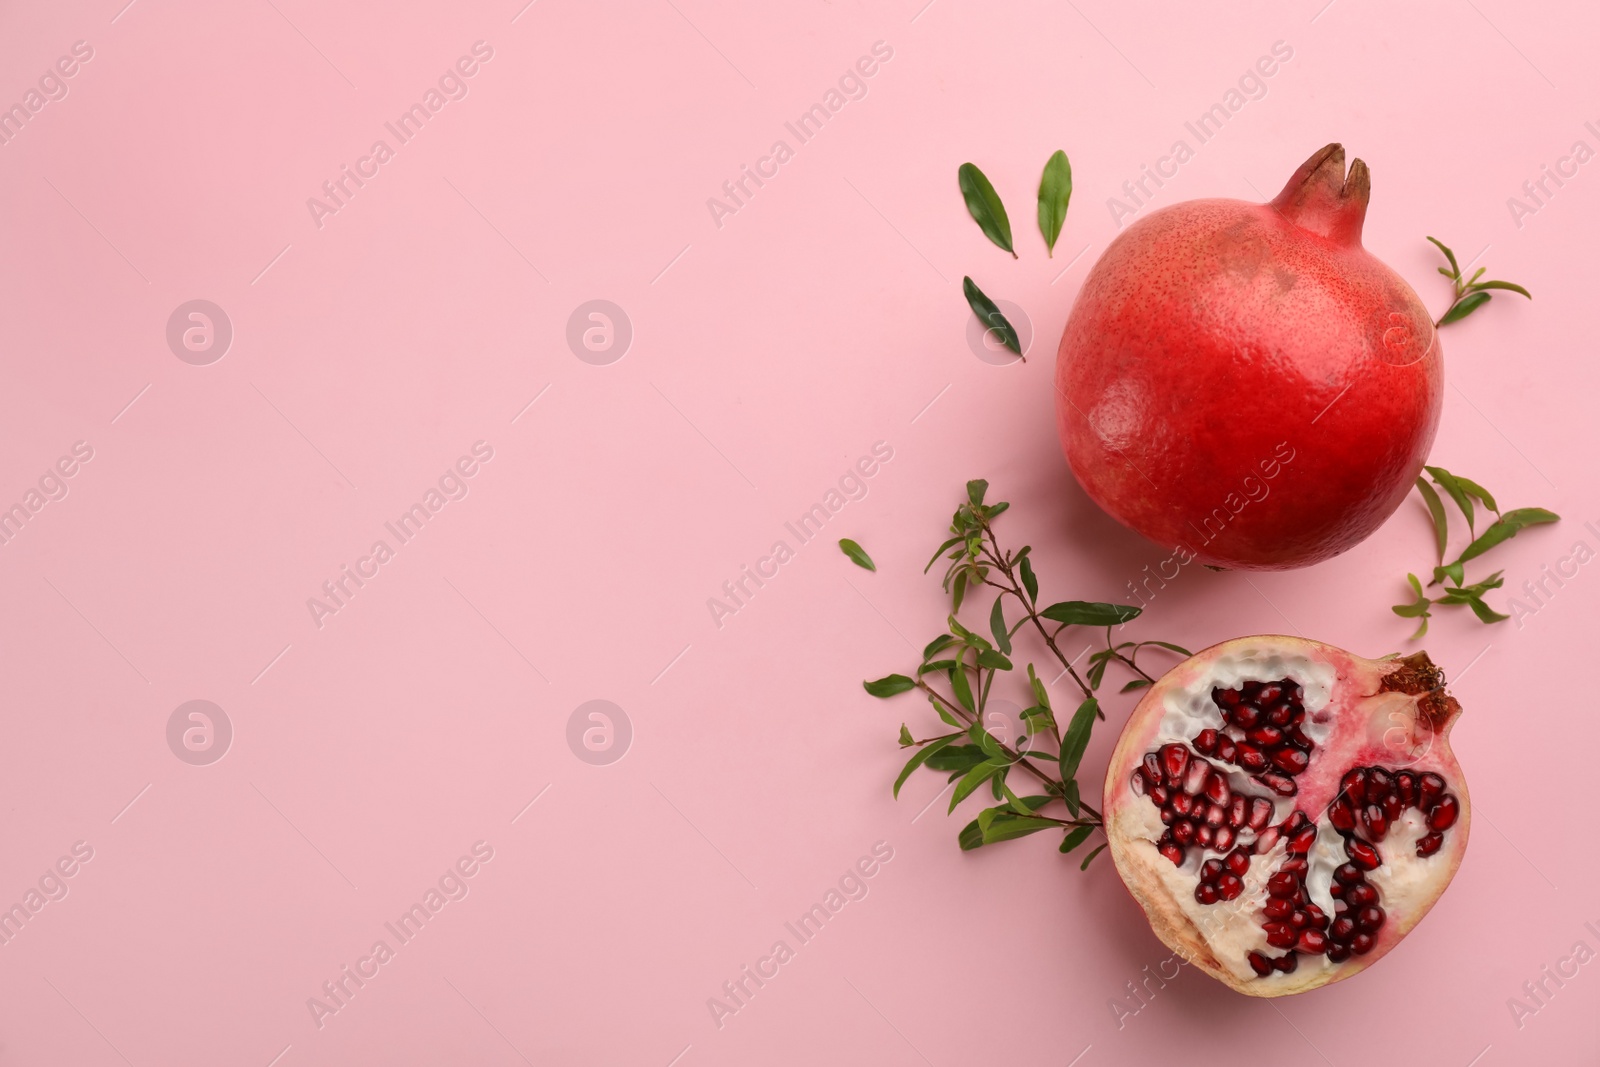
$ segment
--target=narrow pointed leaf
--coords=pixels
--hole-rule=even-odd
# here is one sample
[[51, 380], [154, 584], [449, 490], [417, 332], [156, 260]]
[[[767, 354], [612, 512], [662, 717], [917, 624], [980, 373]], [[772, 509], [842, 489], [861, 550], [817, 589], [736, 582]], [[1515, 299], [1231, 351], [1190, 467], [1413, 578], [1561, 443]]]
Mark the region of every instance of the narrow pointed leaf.
[[1466, 490], [1451, 472], [1441, 467], [1429, 466], [1424, 468], [1456, 504], [1468, 521], [1470, 531], [1475, 532], [1475, 512], [1471, 499]]
[[1023, 585], [1028, 594], [1030, 601], [1036, 602], [1038, 595], [1038, 581], [1033, 569], [1029, 558], [1023, 557], [1020, 567], [1020, 574]]
[[1426, 239], [1436, 245], [1446, 257], [1450, 264], [1453, 277], [1459, 277], [1460, 273], [1460, 269], [1453, 252], [1450, 248], [1435, 238], [1429, 236]]
[[996, 304], [968, 277], [963, 277], [963, 291], [970, 308], [982, 323], [997, 336], [1003, 345], [1025, 360], [1021, 349], [1019, 337], [1015, 329]]
[[1081, 826], [1070, 829], [1065, 835], [1059, 849], [1060, 853], [1070, 853], [1084, 843], [1092, 834], [1095, 828], [1091, 826]]
[[1491, 299], [1491, 294], [1483, 291], [1474, 291], [1453, 305], [1439, 321], [1438, 326], [1450, 324], [1464, 318]]
[[1487, 490], [1477, 483], [1463, 476], [1455, 475], [1456, 479], [1463, 489], [1479, 501], [1490, 510], [1498, 514], [1499, 510], [1494, 498]]
[[947, 539], [935, 552], [929, 562], [924, 571], [925, 574], [929, 571], [934, 563], [949, 549], [963, 542], [965, 537], [959, 536]]
[[1139, 616], [1141, 611], [1140, 607], [1096, 602], [1070, 601], [1052, 604], [1039, 613], [1045, 618], [1060, 623], [1078, 625], [1109, 626], [1122, 624]]
[[1044, 167], [1038, 192], [1038, 223], [1051, 257], [1066, 216], [1072, 191], [1072, 178], [1070, 162], [1064, 151], [1058, 150], [1049, 159]]
[[1484, 282], [1473, 282], [1471, 287], [1477, 290], [1484, 290], [1491, 289], [1513, 291], [1531, 300], [1531, 293], [1521, 286], [1516, 284], [1498, 280], [1491, 280]]
[[927, 762], [930, 758], [960, 736], [956, 735], [933, 742], [920, 749], [907, 763], [894, 783], [893, 790], [894, 797], [898, 799], [898, 793], [905, 782], [917, 768]]
[[1075, 712], [1063, 737], [1059, 763], [1061, 777], [1064, 782], [1073, 780], [1090, 739], [1090, 735], [1098, 710], [1098, 701], [1091, 697], [1085, 700]]
[[1424, 501], [1433, 522], [1436, 543], [1437, 559], [1443, 561], [1448, 539], [1448, 522], [1442, 502], [1435, 490], [1424, 478], [1418, 477], [1416, 485]]
[[1011, 652], [1012, 646], [1003, 611], [1003, 596], [997, 596], [993, 604], [990, 617], [990, 626], [1000, 652], [1007, 654]]
[[880, 679], [863, 682], [864, 688], [870, 695], [881, 698], [885, 698], [900, 694], [914, 688], [916, 683], [909, 677], [899, 674], [891, 674]]
[[1521, 530], [1530, 526], [1557, 522], [1560, 516], [1541, 508], [1522, 508], [1507, 512], [1473, 541], [1459, 556], [1458, 563], [1473, 559], [1506, 540], [1512, 538]]
[[1009, 219], [1005, 207], [989, 180], [977, 166], [971, 163], [963, 163], [958, 170], [958, 184], [968, 210], [984, 234], [996, 245], [1015, 256]]
[[1103, 843], [1090, 852], [1086, 857], [1080, 866], [1080, 870], [1085, 871], [1093, 861], [1107, 846]]
[[860, 567], [869, 571], [876, 571], [875, 563], [858, 543], [850, 539], [840, 539], [839, 546], [842, 552], [853, 562]]

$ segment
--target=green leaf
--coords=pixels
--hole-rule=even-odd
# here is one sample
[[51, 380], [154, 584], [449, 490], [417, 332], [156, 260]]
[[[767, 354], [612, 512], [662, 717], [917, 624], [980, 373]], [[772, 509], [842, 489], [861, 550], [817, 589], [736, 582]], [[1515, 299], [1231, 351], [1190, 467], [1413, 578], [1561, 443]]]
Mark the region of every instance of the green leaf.
[[959, 666], [949, 672], [952, 688], [960, 704], [971, 712], [976, 712], [975, 703], [968, 679], [964, 668]]
[[1480, 621], [1488, 624], [1507, 620], [1511, 616], [1496, 612], [1479, 597], [1475, 597], [1469, 600], [1469, 606]]
[[941, 659], [925, 663], [918, 668], [918, 675], [940, 671], [947, 671], [957, 667], [957, 661], [952, 659]]
[[950, 538], [943, 543], [934, 554], [925, 568], [924, 573], [928, 573], [934, 563], [949, 549], [963, 542], [965, 538], [962, 536], [956, 536]]
[[[927, 765], [930, 769], [942, 771], [951, 771], [963, 774], [988, 758], [976, 745], [964, 744], [953, 744], [930, 756], [927, 761]], [[956, 740], [965, 735], [955, 735]]]
[[970, 573], [969, 569], [964, 567], [956, 574], [952, 590], [952, 607], [954, 611], [959, 611], [964, 599]]
[[1458, 321], [1464, 318], [1492, 298], [1488, 292], [1476, 291], [1467, 295], [1452, 306], [1439, 321], [1437, 325], [1442, 326]]
[[916, 769], [960, 737], [961, 735], [952, 736], [932, 742], [922, 748], [908, 761], [895, 781], [893, 788], [893, 796], [898, 799], [898, 794], [902, 786]]
[[1446, 492], [1456, 504], [1468, 521], [1470, 531], [1474, 532], [1475, 516], [1474, 507], [1466, 490], [1450, 472], [1442, 467], [1426, 466], [1425, 469]]
[[1028, 676], [1037, 704], [1047, 709], [1051, 709], [1051, 706], [1047, 692], [1043, 684], [1036, 674], [1033, 664], [1029, 663], [1028, 668]]
[[1435, 567], [1433, 580], [1430, 584], [1440, 584], [1448, 577], [1456, 586], [1460, 587], [1464, 579], [1464, 565], [1459, 562]]
[[1491, 280], [1484, 282], [1473, 282], [1470, 287], [1475, 290], [1485, 290], [1492, 289], [1513, 291], [1531, 300], [1531, 293], [1521, 286], [1508, 282], [1496, 280]]
[[1064, 837], [1059, 849], [1060, 853], [1070, 853], [1084, 843], [1093, 833], [1095, 828], [1091, 826], [1080, 826], [1068, 830]]
[[1045, 619], [1066, 624], [1105, 626], [1120, 625], [1141, 615], [1141, 607], [1095, 602], [1069, 601], [1050, 605], [1040, 613]]
[[1003, 596], [997, 596], [993, 604], [990, 616], [991, 631], [995, 638], [997, 646], [1001, 652], [1009, 654], [1012, 648], [1010, 637], [1004, 617], [1003, 606]]
[[986, 782], [1008, 764], [1001, 762], [997, 762], [992, 759], [988, 759], [970, 769], [958, 782], [947, 810], [951, 812], [980, 786]]
[[1003, 203], [990, 182], [980, 169], [972, 163], [963, 163], [958, 170], [958, 184], [968, 210], [983, 232], [994, 244], [1017, 257], [1014, 251], [1009, 219]]
[[941, 634], [928, 644], [923, 651], [923, 659], [926, 663], [931, 657], [955, 642], [955, 638], [949, 634]]
[[1553, 523], [1559, 520], [1559, 516], [1543, 508], [1523, 508], [1506, 512], [1495, 523], [1488, 527], [1483, 535], [1479, 535], [1459, 556], [1458, 562], [1465, 562], [1481, 555], [1497, 545], [1513, 537], [1521, 530], [1530, 526]]
[[899, 674], [892, 674], [873, 681], [864, 681], [863, 686], [870, 695], [880, 698], [887, 698], [914, 689], [916, 684], [912, 678]]
[[1064, 151], [1058, 150], [1050, 156], [1044, 168], [1039, 186], [1037, 213], [1040, 230], [1046, 241], [1049, 255], [1053, 258], [1053, 248], [1058, 238], [1065, 220], [1072, 191], [1072, 178], [1070, 162]]
[[977, 820], [973, 820], [962, 829], [958, 836], [959, 847], [964, 851], [970, 851], [982, 846], [984, 842], [982, 832]]
[[1080, 870], [1086, 871], [1095, 858], [1107, 847], [1107, 844], [1103, 843], [1090, 852], [1086, 857], [1080, 866]]
[[1054, 828], [1057, 824], [1051, 820], [1025, 817], [999, 809], [988, 809], [996, 812], [989, 820], [987, 825], [982, 825], [984, 819], [980, 816], [982, 843], [989, 844], [1019, 838], [1044, 830]]
[[1441, 242], [1430, 236], [1425, 239], [1436, 245], [1446, 257], [1450, 264], [1451, 268], [1451, 277], [1460, 277], [1460, 268], [1452, 250]]
[[1025, 556], [1020, 563], [1020, 574], [1023, 585], [1028, 594], [1030, 601], [1036, 602], [1038, 595], [1038, 581], [1029, 559]]
[[1141, 642], [1141, 645], [1153, 645], [1161, 647], [1186, 657], [1190, 657], [1194, 654], [1182, 646], [1167, 642], [1152, 640]]
[[1465, 477], [1457, 475], [1456, 480], [1464, 490], [1481, 502], [1484, 506], [1498, 515], [1499, 509], [1493, 496], [1479, 484]]
[[968, 277], [963, 277], [963, 291], [966, 299], [973, 312], [984, 325], [997, 336], [1003, 345], [1025, 360], [1021, 349], [1019, 336], [998, 306]]
[[970, 504], [975, 507], [982, 505], [989, 483], [983, 479], [976, 479], [966, 482], [966, 488]]
[[1091, 689], [1098, 690], [1103, 681], [1103, 676], [1112, 657], [1112, 653], [1108, 650], [1091, 655], [1091, 665], [1087, 672], [1086, 679]]
[[1448, 523], [1442, 502], [1433, 487], [1423, 478], [1419, 477], [1415, 483], [1424, 500], [1433, 522], [1436, 540], [1437, 558], [1443, 560], [1448, 538]]
[[1098, 701], [1092, 697], [1085, 700], [1075, 712], [1063, 737], [1059, 763], [1060, 774], [1063, 782], [1073, 780], [1089, 741], [1091, 732], [1098, 710]]
[[905, 724], [902, 722], [899, 735], [899, 742], [902, 747], [909, 747], [915, 745], [915, 740]]
[[1146, 687], [1152, 684], [1149, 680], [1142, 678], [1137, 678], [1130, 681], [1123, 686], [1120, 692], [1124, 694]]
[[991, 521], [1008, 510], [1010, 506], [1009, 502], [999, 502], [984, 509], [984, 516], [987, 520]]
[[991, 670], [1011, 670], [1013, 666], [1010, 660], [999, 651], [991, 650], [980, 650], [977, 661], [979, 666]]
[[839, 546], [843, 553], [857, 565], [869, 571], [877, 571], [874, 562], [858, 543], [850, 539], [840, 539]]
[[1074, 779], [1065, 782], [1063, 789], [1063, 799], [1071, 814], [1074, 818], [1078, 817], [1081, 802], [1078, 782]]

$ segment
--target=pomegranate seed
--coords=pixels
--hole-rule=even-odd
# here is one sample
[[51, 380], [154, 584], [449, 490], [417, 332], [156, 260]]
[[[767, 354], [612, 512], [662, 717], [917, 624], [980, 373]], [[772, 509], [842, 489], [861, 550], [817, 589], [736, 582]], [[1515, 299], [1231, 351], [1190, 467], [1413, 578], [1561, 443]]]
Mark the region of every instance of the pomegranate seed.
[[1275, 897], [1289, 897], [1297, 891], [1298, 884], [1293, 874], [1281, 871], [1272, 875], [1267, 882], [1268, 895]]
[[1309, 753], [1315, 746], [1311, 739], [1305, 735], [1298, 725], [1292, 725], [1285, 733], [1286, 740], [1297, 748]]
[[1242, 848], [1233, 850], [1224, 861], [1228, 870], [1237, 875], [1243, 876], [1248, 871], [1250, 864], [1249, 854]]
[[1249, 964], [1258, 976], [1265, 977], [1273, 972], [1273, 967], [1270, 961], [1259, 952], [1252, 951], [1246, 956]]
[[1230, 708], [1239, 704], [1241, 696], [1237, 689], [1213, 689], [1213, 700], [1221, 706]]
[[1434, 832], [1426, 835], [1419, 839], [1416, 846], [1418, 855], [1422, 857], [1430, 856], [1436, 853], [1442, 845], [1443, 837], [1442, 833]]
[[1217, 886], [1218, 892], [1223, 900], [1228, 901], [1235, 900], [1243, 891], [1243, 882], [1238, 876], [1230, 873], [1225, 873], [1218, 879]]
[[1215, 904], [1220, 898], [1217, 888], [1210, 884], [1202, 883], [1197, 885], [1194, 894], [1196, 901], [1204, 905]]
[[1339, 866], [1334, 872], [1334, 878], [1339, 882], [1348, 886], [1362, 882], [1364, 877], [1360, 869], [1352, 864], [1347, 863]]
[[1374, 767], [1369, 770], [1366, 783], [1365, 798], [1368, 804], [1379, 803], [1386, 794], [1393, 789], [1393, 777], [1381, 768]]
[[1253, 772], [1264, 770], [1267, 765], [1267, 757], [1262, 750], [1247, 742], [1239, 742], [1236, 747], [1236, 754], [1235, 763], [1246, 770]]
[[1187, 846], [1195, 840], [1195, 827], [1193, 823], [1186, 820], [1180, 820], [1172, 825], [1171, 831], [1174, 842], [1181, 846]]
[[1271, 754], [1271, 762], [1285, 772], [1295, 776], [1305, 770], [1309, 762], [1308, 754], [1300, 749], [1285, 745], [1277, 748]]
[[1376, 888], [1368, 883], [1363, 882], [1351, 887], [1345, 897], [1345, 903], [1351, 908], [1359, 908], [1376, 903], [1378, 896]]
[[1417, 800], [1418, 793], [1416, 776], [1408, 771], [1398, 773], [1395, 780], [1396, 792], [1403, 808], [1414, 805]]
[[1244, 698], [1253, 701], [1260, 692], [1265, 683], [1254, 680], [1243, 682], [1241, 686]]
[[1236, 750], [1236, 742], [1231, 738], [1224, 735], [1218, 737], [1215, 754], [1218, 759], [1224, 762], [1231, 763], [1235, 762]]
[[1460, 813], [1459, 803], [1453, 795], [1446, 792], [1437, 802], [1429, 813], [1428, 818], [1428, 826], [1435, 831], [1445, 831], [1455, 824]]
[[1352, 952], [1357, 955], [1364, 955], [1371, 951], [1375, 944], [1375, 939], [1372, 934], [1358, 933], [1352, 940], [1350, 947]]
[[1350, 954], [1350, 950], [1346, 945], [1334, 944], [1328, 949], [1327, 958], [1332, 962], [1336, 963], [1341, 962], [1349, 958]]
[[1206, 797], [1217, 805], [1225, 807], [1229, 804], [1232, 798], [1232, 791], [1226, 776], [1220, 773], [1215, 773], [1208, 778], [1203, 791]]
[[[1231, 826], [1225, 824], [1215, 827], [1213, 847], [1220, 851], [1230, 849], [1236, 838], [1236, 832]], [[1221, 809], [1213, 809], [1214, 812]]]
[[1264, 913], [1268, 919], [1277, 920], [1287, 919], [1292, 913], [1294, 909], [1294, 902], [1288, 899], [1277, 897], [1267, 899], [1263, 907]]
[[1375, 842], [1383, 840], [1388, 830], [1388, 819], [1382, 804], [1369, 804], [1362, 811], [1362, 823], [1369, 837]]
[[1270, 819], [1273, 811], [1273, 804], [1265, 798], [1257, 797], [1251, 799], [1251, 808], [1248, 820], [1248, 825], [1252, 830], [1260, 831]]
[[1311, 821], [1305, 813], [1298, 809], [1294, 809], [1285, 821], [1285, 829], [1290, 832], [1295, 832], [1311, 825]]
[[1320, 907], [1314, 904], [1308, 904], [1305, 909], [1309, 916], [1311, 924], [1321, 928], [1325, 928], [1327, 924], [1327, 917]]
[[1296, 951], [1307, 954], [1317, 955], [1326, 951], [1330, 940], [1325, 933], [1316, 929], [1305, 929], [1300, 932], [1295, 944]]
[[1149, 789], [1149, 796], [1158, 807], [1165, 807], [1170, 797], [1170, 791], [1163, 785], [1155, 785]]
[[1285, 861], [1278, 870], [1292, 874], [1297, 878], [1303, 878], [1309, 870], [1308, 861], [1302, 857], [1295, 857]]
[[1432, 772], [1423, 774], [1419, 780], [1417, 806], [1426, 812], [1433, 807], [1434, 803], [1445, 790], [1446, 784], [1442, 777]]
[[1203, 755], [1211, 755], [1215, 748], [1219, 733], [1214, 729], [1208, 729], [1200, 731], [1193, 740], [1193, 747]]
[[1331, 805], [1328, 812], [1330, 822], [1335, 828], [1344, 833], [1351, 833], [1355, 827], [1355, 817], [1347, 797], [1342, 794]]
[[1195, 802], [1194, 797], [1188, 794], [1180, 792], [1174, 792], [1169, 801], [1170, 808], [1180, 816], [1187, 816], [1192, 812]]
[[1195, 839], [1197, 843], [1203, 847], [1213, 847], [1214, 841], [1215, 829], [1208, 824], [1201, 824], [1197, 829], [1195, 833]]
[[1235, 795], [1231, 800], [1228, 815], [1228, 823], [1236, 830], [1244, 826], [1249, 812], [1249, 799], [1241, 795]]
[[1329, 931], [1330, 937], [1337, 942], [1348, 942], [1355, 933], [1356, 926], [1354, 921], [1347, 916], [1341, 916], [1333, 921]]
[[1282, 743], [1284, 735], [1282, 730], [1276, 727], [1268, 725], [1262, 725], [1248, 731], [1246, 735], [1249, 741], [1264, 748], [1269, 748]]
[[1204, 816], [1205, 822], [1214, 828], [1225, 826], [1227, 819], [1227, 810], [1221, 806], [1209, 805]]
[[1223, 870], [1223, 862], [1219, 859], [1213, 858], [1203, 862], [1200, 869], [1200, 878], [1202, 882], [1214, 883]]
[[1317, 837], [1317, 829], [1313, 826], [1300, 831], [1290, 842], [1287, 849], [1290, 856], [1304, 856], [1308, 854]]
[[1282, 922], [1265, 923], [1266, 939], [1269, 945], [1278, 948], [1290, 948], [1296, 943], [1297, 935], [1293, 927]]
[[1231, 711], [1230, 722], [1242, 730], [1249, 730], [1259, 725], [1262, 717], [1260, 710], [1248, 704], [1242, 704]]
[[1375, 906], [1369, 906], [1361, 909], [1356, 914], [1355, 920], [1358, 928], [1366, 932], [1372, 932], [1378, 930], [1384, 923], [1386, 916], [1382, 908]]
[[1283, 690], [1281, 685], [1276, 683], [1267, 683], [1255, 695], [1256, 702], [1263, 706], [1277, 703], [1283, 697]]
[[1183, 790], [1192, 795], [1197, 795], [1202, 792], [1212, 774], [1212, 769], [1209, 763], [1201, 759], [1195, 759], [1189, 765], [1183, 779]]
[[1184, 861], [1185, 852], [1183, 848], [1171, 842], [1158, 846], [1159, 853], [1177, 866], [1181, 866]]
[[1186, 747], [1174, 743], [1163, 746], [1160, 750], [1160, 761], [1165, 774], [1166, 784], [1177, 787], [1189, 766], [1190, 754]]
[[1278, 704], [1269, 711], [1267, 717], [1268, 723], [1279, 728], [1287, 727], [1292, 722], [1293, 710], [1288, 704]]
[[1359, 802], [1364, 800], [1364, 794], [1366, 777], [1364, 768], [1357, 767], [1347, 772], [1341, 780], [1341, 791], [1350, 796], [1353, 802]]
[[1265, 786], [1280, 796], [1294, 796], [1298, 792], [1298, 788], [1292, 778], [1283, 775], [1272, 773], [1265, 773], [1256, 777], [1256, 781]]
[[1309, 916], [1307, 912], [1303, 910], [1296, 909], [1289, 917], [1288, 921], [1291, 926], [1297, 929], [1305, 928], [1309, 923]]
[[1385, 816], [1390, 824], [1396, 822], [1404, 808], [1404, 803], [1396, 790], [1387, 795], [1381, 803]]
[[1162, 775], [1159, 757], [1155, 752], [1145, 754], [1142, 760], [1141, 767], [1149, 783], [1153, 785], [1160, 785], [1162, 781]]
[[1132, 775], [1130, 781], [1130, 789], [1135, 795], [1142, 796], [1146, 793], [1146, 782], [1143, 776], [1142, 770], [1136, 770]]
[[1173, 824], [1179, 816], [1170, 807], [1161, 809], [1159, 813], [1159, 817], [1162, 823], [1169, 826]]
[[1292, 953], [1277, 959], [1274, 963], [1274, 967], [1281, 973], [1291, 973], [1296, 969], [1297, 965], [1298, 957]]
[[1329, 891], [1331, 897], [1338, 901], [1344, 897], [1347, 887], [1336, 881], [1330, 884]]
[[1379, 854], [1370, 844], [1354, 839], [1347, 839], [1345, 841], [1345, 849], [1349, 857], [1355, 865], [1363, 870], [1373, 870], [1382, 865], [1382, 860]]

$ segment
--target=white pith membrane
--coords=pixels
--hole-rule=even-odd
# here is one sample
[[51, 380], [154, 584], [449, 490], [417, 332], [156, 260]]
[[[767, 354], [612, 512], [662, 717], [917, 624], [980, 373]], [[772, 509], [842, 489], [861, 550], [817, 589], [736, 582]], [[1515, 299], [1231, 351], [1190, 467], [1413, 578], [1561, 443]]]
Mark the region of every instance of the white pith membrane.
[[[1379, 691], [1396, 662], [1368, 662], [1328, 646], [1290, 638], [1248, 638], [1218, 646], [1177, 667], [1151, 689], [1130, 722], [1108, 772], [1106, 811], [1113, 855], [1126, 882], [1163, 940], [1205, 970], [1243, 992], [1267, 997], [1296, 992], [1348, 976], [1380, 958], [1421, 918], [1453, 875], [1466, 844], [1468, 816], [1465, 784], [1444, 736], [1455, 710], [1438, 725], [1420, 710], [1417, 695]], [[1320, 928], [1327, 932], [1341, 905], [1331, 892], [1335, 870], [1349, 862], [1345, 836], [1330, 822], [1327, 808], [1341, 792], [1341, 779], [1351, 768], [1378, 766], [1390, 772], [1436, 773], [1461, 803], [1461, 815], [1432, 856], [1418, 856], [1417, 842], [1430, 832], [1424, 811], [1406, 806], [1376, 843], [1358, 820], [1353, 839], [1373, 843], [1383, 863], [1361, 875], [1375, 890], [1385, 918], [1362, 955], [1347, 950], [1337, 962], [1325, 954], [1268, 944], [1268, 880], [1290, 859], [1287, 837], [1276, 830], [1299, 809], [1317, 829], [1304, 878], [1305, 891], [1327, 919]], [[1173, 743], [1186, 747], [1191, 763], [1202, 760], [1227, 780], [1231, 793], [1270, 800], [1273, 812], [1259, 835], [1245, 828], [1225, 850], [1190, 843], [1179, 866], [1156, 849], [1168, 827], [1138, 770], [1145, 756]], [[1203, 730], [1230, 731], [1213, 692], [1289, 680], [1299, 684], [1304, 717], [1300, 727], [1313, 746], [1307, 767], [1294, 776], [1296, 795], [1278, 796], [1239, 767], [1196, 752], [1195, 739]], [[1195, 899], [1204, 860], [1225, 860], [1235, 849], [1251, 853], [1238, 895], [1207, 904]], [[1260, 976], [1250, 963], [1251, 952], [1272, 961], [1292, 954], [1291, 970]]]

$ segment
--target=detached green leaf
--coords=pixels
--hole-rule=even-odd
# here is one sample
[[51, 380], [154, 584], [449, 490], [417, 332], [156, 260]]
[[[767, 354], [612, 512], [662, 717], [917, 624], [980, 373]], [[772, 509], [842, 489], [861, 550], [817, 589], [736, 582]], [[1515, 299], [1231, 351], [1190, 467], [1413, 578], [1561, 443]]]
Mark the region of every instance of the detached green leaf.
[[1064, 782], [1073, 780], [1089, 741], [1091, 732], [1098, 710], [1098, 701], [1091, 697], [1085, 700], [1075, 712], [1063, 737], [1058, 769]]
[[963, 289], [966, 300], [974, 313], [987, 328], [994, 332], [1003, 345], [1025, 360], [1021, 349], [1019, 335], [995, 303], [968, 277], [964, 276]]
[[1141, 607], [1096, 602], [1068, 601], [1050, 605], [1040, 613], [1046, 619], [1066, 624], [1104, 626], [1120, 625], [1141, 615]]
[[909, 677], [899, 674], [891, 674], [880, 679], [863, 682], [864, 689], [871, 695], [880, 698], [886, 698], [900, 694], [915, 688], [915, 681]]
[[1084, 843], [1092, 834], [1095, 828], [1091, 826], [1080, 826], [1069, 830], [1065, 835], [1059, 849], [1060, 853], [1070, 853]]
[[893, 788], [893, 794], [896, 799], [901, 788], [915, 770], [947, 746], [953, 741], [958, 739], [961, 735], [954, 735], [932, 742], [920, 749], [907, 763], [895, 781]]
[[838, 542], [840, 548], [845, 555], [857, 565], [869, 571], [876, 571], [875, 563], [856, 541], [849, 539], [842, 539]]
[[1474, 508], [1468, 492], [1451, 472], [1441, 467], [1428, 466], [1424, 468], [1448, 494], [1467, 519], [1469, 526], [1469, 531], [1474, 532], [1475, 518]]
[[1016, 258], [1008, 215], [1002, 201], [987, 178], [977, 166], [971, 163], [963, 163], [958, 170], [958, 184], [968, 210], [984, 234], [995, 244]]
[[1513, 537], [1523, 529], [1531, 526], [1559, 522], [1559, 516], [1543, 508], [1522, 508], [1507, 512], [1473, 541], [1460, 555], [1457, 562], [1465, 562], [1481, 555], [1497, 545]]
[[1419, 477], [1415, 483], [1424, 500], [1433, 522], [1436, 541], [1437, 557], [1442, 563], [1448, 540], [1448, 523], [1442, 502], [1433, 487], [1423, 478]]
[[1048, 160], [1043, 171], [1038, 192], [1038, 221], [1041, 232], [1046, 241], [1049, 255], [1053, 258], [1053, 248], [1058, 238], [1065, 220], [1072, 191], [1072, 178], [1070, 162], [1064, 151], [1058, 150]]
[[1488, 292], [1476, 291], [1467, 295], [1452, 306], [1439, 321], [1436, 325], [1441, 326], [1458, 321], [1464, 318], [1492, 298]]

